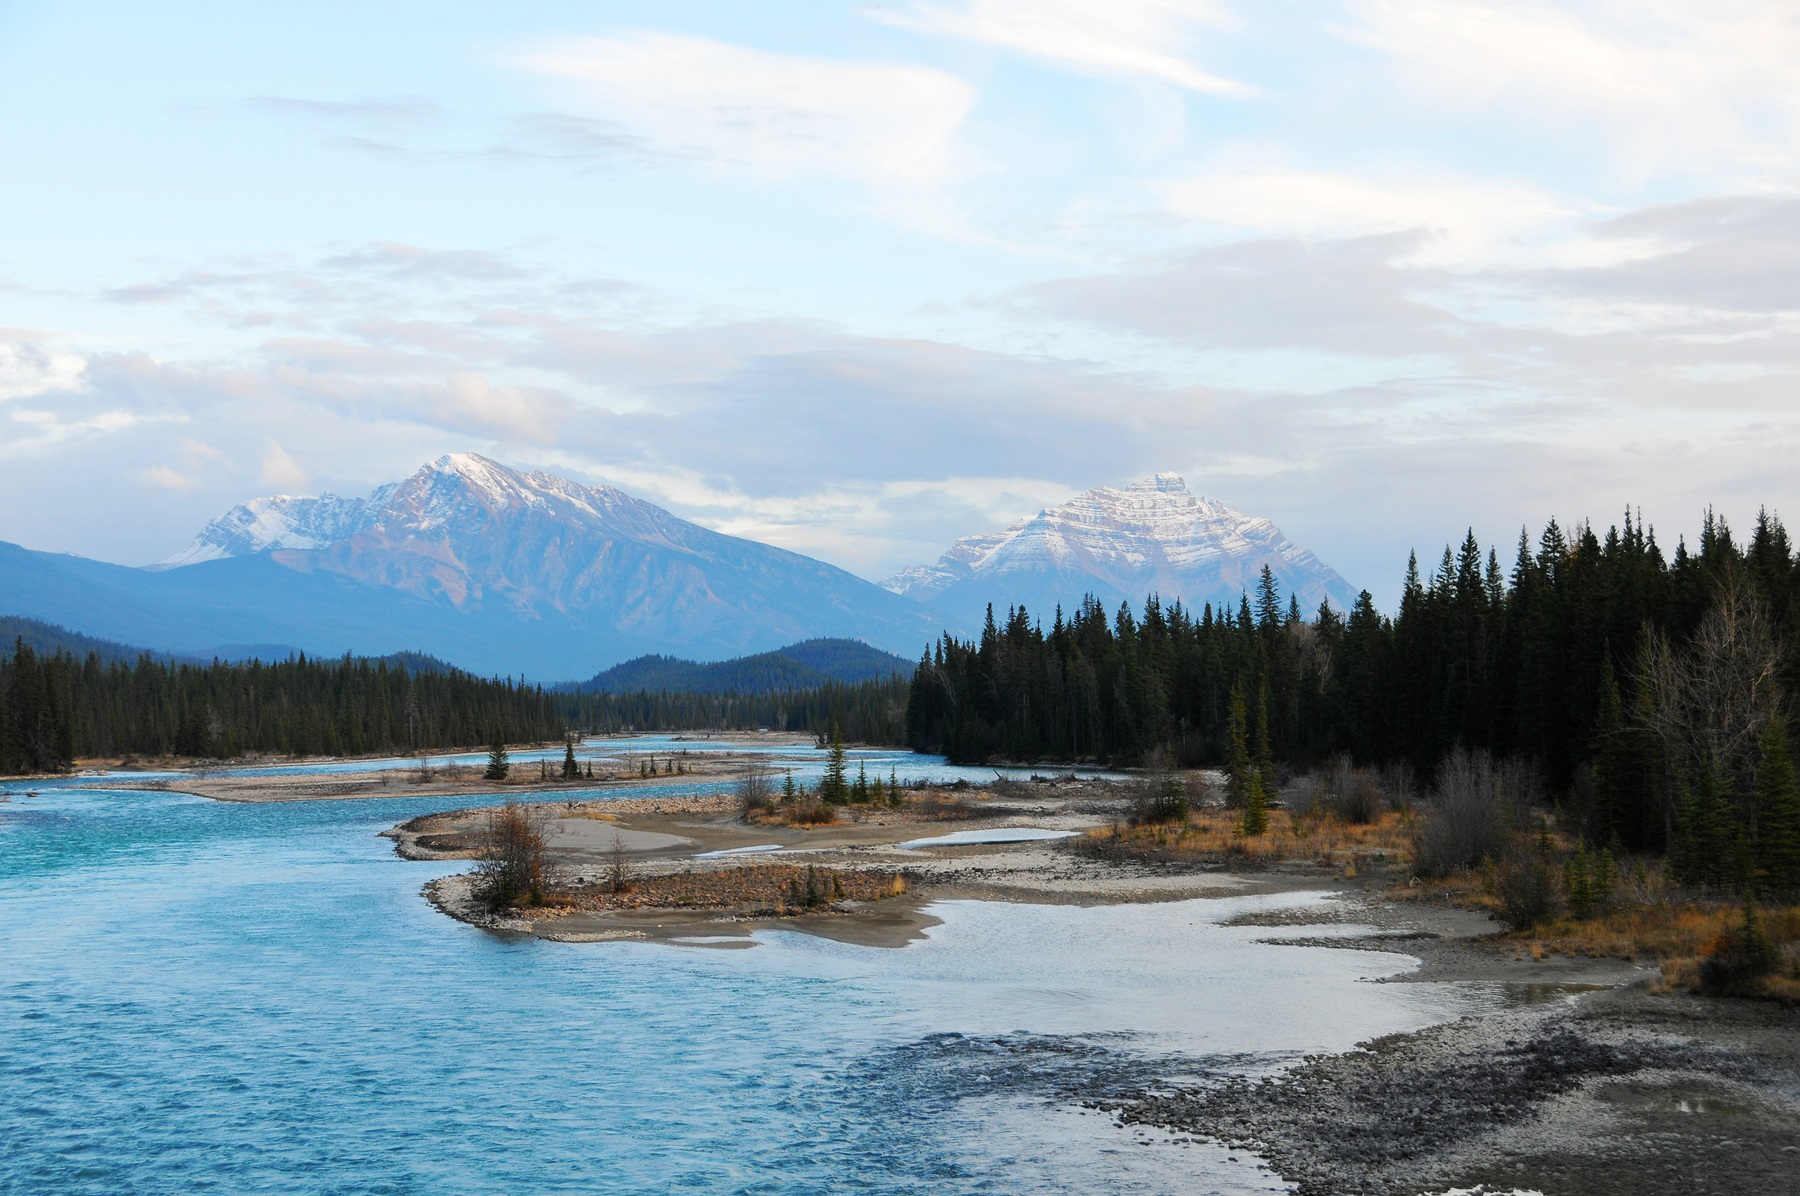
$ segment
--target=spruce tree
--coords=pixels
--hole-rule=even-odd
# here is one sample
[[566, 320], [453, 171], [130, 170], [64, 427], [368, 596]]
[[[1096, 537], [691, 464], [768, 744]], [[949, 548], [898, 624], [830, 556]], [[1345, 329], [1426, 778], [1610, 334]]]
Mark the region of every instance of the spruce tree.
[[492, 781], [501, 781], [507, 779], [510, 768], [503, 731], [496, 730], [484, 774], [484, 779]]
[[830, 724], [830, 754], [825, 774], [819, 785], [819, 799], [830, 804], [844, 804], [849, 796], [849, 787], [846, 774], [846, 762], [843, 740], [835, 717]]
[[1744, 876], [1744, 862], [1726, 774], [1715, 761], [1704, 761], [1698, 781], [1689, 786], [1678, 808], [1676, 846], [1671, 863], [1677, 879], [1686, 885], [1721, 890], [1733, 890]]
[[1268, 827], [1268, 801], [1259, 770], [1251, 769], [1247, 783], [1247, 792], [1240, 825], [1242, 833], [1247, 836], [1257, 836], [1265, 833]]
[[784, 804], [791, 804], [797, 799], [797, 791], [791, 768], [785, 771], [783, 784], [782, 799]]
[[1800, 786], [1789, 750], [1785, 729], [1779, 719], [1772, 719], [1765, 725], [1760, 741], [1756, 793], [1756, 823], [1755, 862], [1758, 874], [1758, 893], [1771, 896], [1790, 897], [1800, 891]]
[[571, 736], [565, 743], [565, 756], [562, 766], [562, 775], [564, 779], [578, 779], [581, 774], [580, 766], [576, 759], [574, 749], [574, 740]]
[[1234, 687], [1231, 693], [1227, 732], [1227, 805], [1240, 810], [1246, 806], [1250, 790], [1250, 778], [1253, 770], [1248, 751], [1245, 702], [1241, 687]]
[[1270, 741], [1268, 714], [1268, 686], [1266, 680], [1260, 685], [1256, 727], [1255, 766], [1262, 784], [1265, 800], [1272, 801], [1278, 790], [1277, 780]]
[[869, 784], [866, 769], [866, 763], [859, 761], [859, 771], [854, 790], [854, 799], [858, 804], [867, 803], [870, 799]]

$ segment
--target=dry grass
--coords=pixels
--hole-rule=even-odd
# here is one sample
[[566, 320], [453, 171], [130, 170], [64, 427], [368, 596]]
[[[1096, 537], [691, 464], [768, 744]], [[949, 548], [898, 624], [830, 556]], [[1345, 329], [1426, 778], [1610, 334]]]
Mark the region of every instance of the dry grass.
[[1091, 833], [1082, 846], [1093, 854], [1130, 856], [1147, 859], [1268, 866], [1288, 862], [1308, 862], [1351, 878], [1372, 863], [1389, 864], [1405, 860], [1410, 843], [1410, 818], [1404, 813], [1384, 812], [1369, 823], [1347, 823], [1319, 809], [1296, 814], [1280, 809], [1270, 811], [1268, 832], [1249, 837], [1241, 834], [1237, 812], [1210, 808], [1191, 811], [1184, 822], [1129, 827], [1123, 824]]
[[746, 810], [742, 819], [748, 824], [806, 827], [830, 825], [838, 821], [838, 807], [828, 803], [809, 798], [803, 798], [790, 803], [778, 803], [759, 809]]
[[[1662, 860], [1636, 860], [1624, 872], [1614, 897], [1586, 917], [1559, 916], [1533, 929], [1511, 932], [1492, 940], [1520, 957], [1541, 960], [1555, 955], [1658, 962], [1662, 971], [1655, 991], [1697, 990], [1702, 964], [1726, 934], [1741, 925], [1744, 909], [1740, 902], [1683, 892], [1668, 881]], [[1762, 982], [1763, 996], [1800, 1004], [1800, 905], [1759, 905], [1761, 926], [1782, 957], [1777, 973]], [[1466, 873], [1453, 877], [1414, 883], [1393, 893], [1396, 898], [1454, 905], [1496, 913], [1500, 904], [1491, 875]]]
[[810, 874], [821, 902], [815, 910], [836, 908], [843, 902], [873, 902], [906, 893], [906, 882], [898, 873], [777, 864], [736, 866], [713, 870], [634, 878], [626, 891], [615, 891], [609, 883], [556, 888], [545, 897], [545, 908], [517, 911], [527, 917], [553, 917], [578, 910], [592, 912], [647, 909], [728, 910], [761, 916], [781, 916], [809, 912], [803, 901], [794, 901], [796, 886], [803, 893]]

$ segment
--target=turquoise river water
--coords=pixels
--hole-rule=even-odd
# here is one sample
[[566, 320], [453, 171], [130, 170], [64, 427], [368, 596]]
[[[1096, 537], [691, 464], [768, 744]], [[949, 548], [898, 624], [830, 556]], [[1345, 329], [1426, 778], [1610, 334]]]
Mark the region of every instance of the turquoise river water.
[[[745, 951], [634, 943], [572, 944], [495, 937], [436, 914], [418, 890], [449, 866], [401, 861], [378, 830], [467, 797], [233, 805], [167, 792], [95, 790], [75, 780], [0, 785], [0, 1193], [1245, 1193], [1283, 1190], [1250, 1156], [1125, 1130], [1080, 1107], [1080, 1096], [1148, 1077], [1269, 1069], [1295, 1057], [1456, 1016], [1495, 999], [1481, 987], [1368, 983], [1409, 967], [1403, 956], [1258, 943], [1271, 932], [1219, 924], [1248, 908], [1319, 901], [1319, 894], [1105, 907], [943, 902], [928, 939], [899, 950], [844, 945], [792, 932], [765, 932]], [[968, 775], [925, 757], [868, 754], [884, 776]], [[625, 747], [668, 752], [668, 740]]]

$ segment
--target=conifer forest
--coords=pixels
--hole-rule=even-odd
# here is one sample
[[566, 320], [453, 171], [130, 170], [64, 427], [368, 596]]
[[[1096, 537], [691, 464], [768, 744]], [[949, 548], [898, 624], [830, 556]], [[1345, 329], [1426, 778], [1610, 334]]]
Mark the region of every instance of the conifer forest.
[[[1068, 759], [1134, 763], [1158, 747], [1186, 766], [1227, 764], [1235, 707], [1266, 723], [1274, 759], [1293, 766], [1317, 765], [1340, 753], [1366, 765], [1404, 763], [1424, 785], [1458, 747], [1526, 763], [1592, 843], [1671, 853], [1690, 879], [1725, 883], [1748, 866], [1746, 852], [1770, 858], [1800, 853], [1800, 821], [1789, 745], [1800, 627], [1800, 562], [1781, 522], [1764, 513], [1741, 546], [1723, 520], [1709, 513], [1696, 551], [1681, 542], [1668, 557], [1639, 518], [1605, 532], [1548, 524], [1534, 545], [1523, 532], [1509, 569], [1471, 534], [1427, 575], [1409, 562], [1399, 608], [1391, 618], [1378, 612], [1366, 592], [1345, 616], [1324, 606], [1309, 618], [1280, 595], [1270, 573], [1233, 611], [1147, 603], [1109, 613], [1091, 600], [1067, 616], [1058, 608], [1045, 623], [1024, 609], [993, 616], [976, 642], [946, 637], [927, 651], [913, 679], [907, 713], [907, 743], [958, 761]], [[1800, 861], [1787, 861], [1782, 874], [1800, 877]]]

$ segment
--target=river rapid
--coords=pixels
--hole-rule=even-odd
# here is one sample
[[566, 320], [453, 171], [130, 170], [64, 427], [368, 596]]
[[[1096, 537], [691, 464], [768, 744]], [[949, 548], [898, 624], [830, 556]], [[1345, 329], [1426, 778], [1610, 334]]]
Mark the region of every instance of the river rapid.
[[[748, 950], [640, 943], [569, 944], [494, 936], [440, 916], [418, 894], [423, 883], [462, 866], [401, 861], [377, 832], [414, 815], [469, 803], [466, 797], [228, 805], [171, 792], [93, 790], [80, 779], [0, 785], [0, 1193], [182, 1193], [1240, 1193], [1284, 1190], [1251, 1155], [1126, 1129], [1080, 1107], [1080, 1095], [1148, 1077], [1255, 1071], [1490, 1006], [1496, 994], [1479, 986], [1368, 983], [1411, 967], [1405, 956], [1265, 944], [1270, 930], [1220, 925], [1244, 910], [1323, 901], [1320, 893], [1103, 907], [937, 902], [928, 939], [897, 950], [846, 945], [786, 931], [760, 932]], [[928, 757], [874, 755], [870, 774], [962, 776]]]

